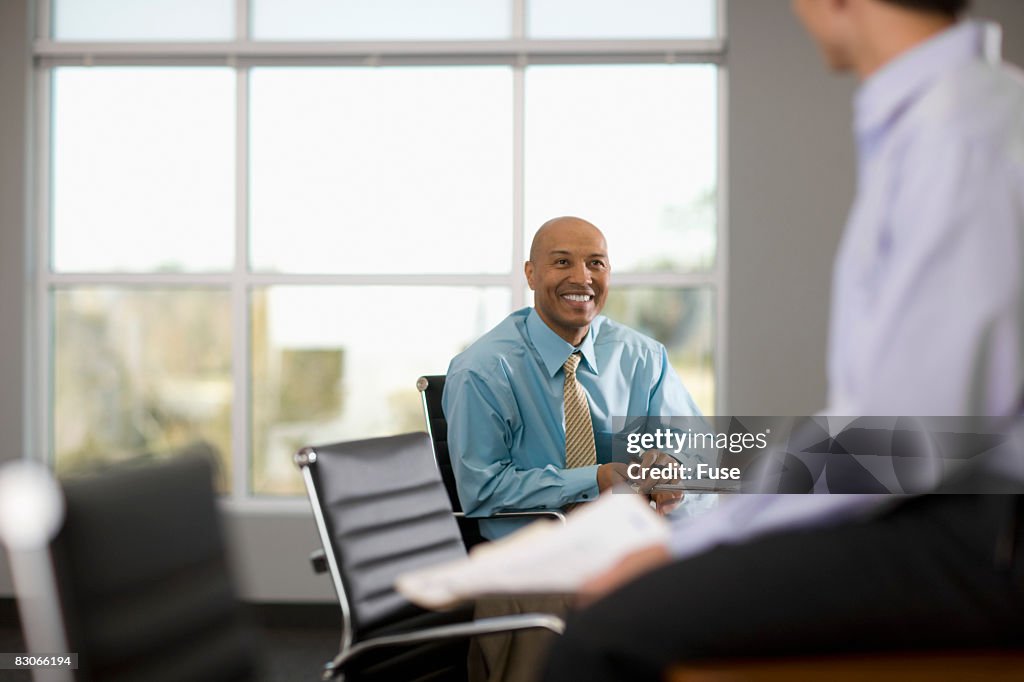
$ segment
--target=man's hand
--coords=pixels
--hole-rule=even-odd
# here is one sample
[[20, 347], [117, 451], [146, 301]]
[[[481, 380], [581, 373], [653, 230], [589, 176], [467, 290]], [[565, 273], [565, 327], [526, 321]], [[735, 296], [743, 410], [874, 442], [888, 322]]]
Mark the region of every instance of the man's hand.
[[[677, 483], [678, 479], [655, 479], [647, 475], [640, 484], [638, 491], [649, 496], [656, 504], [656, 509], [659, 514], [664, 515], [669, 513], [680, 505], [684, 497], [684, 491], [676, 491], [652, 492], [653, 487], [660, 483]], [[667, 453], [652, 449], [645, 451], [641, 458], [641, 466], [645, 472], [653, 468], [665, 468], [679, 463]]]
[[627, 469], [627, 465], [622, 463], [614, 462], [600, 465], [597, 471], [597, 483], [599, 487], [599, 491], [603, 492], [620, 483], [628, 484]]
[[656, 503], [656, 510], [659, 515], [667, 515], [677, 508], [683, 501], [684, 495], [684, 491], [666, 491], [664, 492], [657, 492], [651, 495], [651, 499]]
[[584, 583], [579, 592], [578, 599], [581, 605], [587, 605], [599, 599], [628, 582], [671, 561], [672, 557], [664, 545], [653, 545], [653, 546], [632, 552], [610, 569]]

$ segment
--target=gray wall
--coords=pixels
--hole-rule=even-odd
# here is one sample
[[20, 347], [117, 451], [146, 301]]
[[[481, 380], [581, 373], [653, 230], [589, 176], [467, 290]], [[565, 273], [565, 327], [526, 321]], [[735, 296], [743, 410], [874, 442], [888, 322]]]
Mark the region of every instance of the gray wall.
[[[730, 0], [728, 13], [729, 145], [728, 160], [729, 276], [727, 410], [735, 414], [801, 414], [821, 408], [825, 400], [825, 349], [830, 269], [843, 221], [853, 193], [854, 168], [849, 109], [855, 83], [826, 73], [813, 46], [790, 15], [788, 0]], [[0, 347], [0, 460], [20, 456], [29, 447], [24, 421], [25, 314], [30, 277], [26, 264], [28, 93], [29, 68], [28, 0], [0, 0]], [[311, 575], [305, 556], [317, 542], [308, 513], [239, 512], [229, 507], [226, 524], [245, 597], [265, 601], [329, 601], [332, 597], [327, 579]], [[977, 0], [978, 13], [1002, 21], [1006, 32], [1005, 54], [1009, 60], [1024, 65], [1024, 9], [1021, 0]], [[0, 555], [0, 595], [12, 593], [5, 562]]]
[[[20, 457], [26, 450], [25, 369], [24, 350], [25, 318], [30, 279], [25, 236], [28, 213], [28, 156], [29, 118], [28, 101], [31, 69], [29, 0], [0, 0], [0, 465], [4, 460]], [[0, 595], [10, 594], [10, 578], [5, 557], [0, 548]]]
[[25, 312], [27, 303], [25, 295], [30, 282], [24, 236], [28, 212], [28, 181], [27, 174], [29, 123], [27, 100], [29, 93], [31, 59], [28, 33], [29, 15], [27, 2], [16, 0], [0, 3], [0, 134], [0, 322], [0, 449], [0, 460], [19, 456], [24, 450], [23, 434], [25, 413], [22, 391], [25, 374], [22, 355]]
[[1024, 68], [1024, 4], [1018, 0], [973, 0], [974, 15], [993, 20], [1002, 25], [1004, 32], [1003, 55], [1005, 60]]
[[854, 186], [854, 154], [852, 145], [850, 105], [854, 84], [848, 79], [831, 77], [823, 68], [815, 48], [790, 13], [788, 0], [733, 0], [728, 4], [729, 152], [729, 271], [727, 411], [733, 414], [807, 414], [825, 406], [824, 355], [831, 262]]

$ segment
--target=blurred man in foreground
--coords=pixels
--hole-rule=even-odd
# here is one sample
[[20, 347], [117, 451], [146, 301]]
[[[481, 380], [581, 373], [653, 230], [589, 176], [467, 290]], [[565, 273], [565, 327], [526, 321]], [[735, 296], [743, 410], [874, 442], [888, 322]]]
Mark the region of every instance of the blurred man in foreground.
[[[862, 83], [855, 102], [855, 129], [859, 158], [859, 186], [835, 266], [829, 353], [829, 413], [837, 415], [1019, 415], [1024, 378], [1024, 88], [1019, 70], [999, 64], [998, 27], [957, 19], [967, 0], [794, 0], [794, 10], [834, 70], [854, 73]], [[571, 620], [549, 663], [547, 680], [659, 679], [673, 662], [709, 657], [772, 656], [802, 653], [1024, 645], [1024, 519], [1015, 496], [931, 496], [897, 499], [884, 496], [743, 496], [706, 517], [676, 526], [671, 544], [637, 553], [589, 585], [589, 597], [600, 600]], [[1021, 480], [1020, 456], [974, 476]]]

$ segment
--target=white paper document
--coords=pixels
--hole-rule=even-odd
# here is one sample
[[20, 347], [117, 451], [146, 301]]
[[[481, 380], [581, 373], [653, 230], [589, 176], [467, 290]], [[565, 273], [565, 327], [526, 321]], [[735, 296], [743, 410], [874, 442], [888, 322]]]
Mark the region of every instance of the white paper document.
[[556, 521], [539, 521], [498, 541], [476, 546], [467, 558], [403, 574], [396, 581], [396, 589], [412, 602], [426, 608], [436, 609], [485, 595], [512, 594], [570, 594], [576, 592], [584, 582], [611, 567], [627, 554], [642, 548], [667, 542], [669, 534], [668, 523], [651, 509], [644, 497], [633, 494], [608, 494], [579, 508], [569, 515], [564, 525]]

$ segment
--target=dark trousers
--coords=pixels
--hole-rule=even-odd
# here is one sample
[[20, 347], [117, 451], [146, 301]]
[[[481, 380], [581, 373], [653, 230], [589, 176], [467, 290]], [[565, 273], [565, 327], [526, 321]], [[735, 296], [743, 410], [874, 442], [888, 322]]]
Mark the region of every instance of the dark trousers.
[[1020, 506], [1012, 496], [965, 496], [939, 495], [910, 499], [877, 518], [824, 529], [771, 535], [743, 545], [720, 548], [693, 558], [667, 565], [629, 584], [570, 618], [567, 631], [552, 650], [544, 680], [660, 680], [670, 664], [700, 659], [758, 657], [866, 651], [1024, 647], [1024, 543], [1017, 520]]

